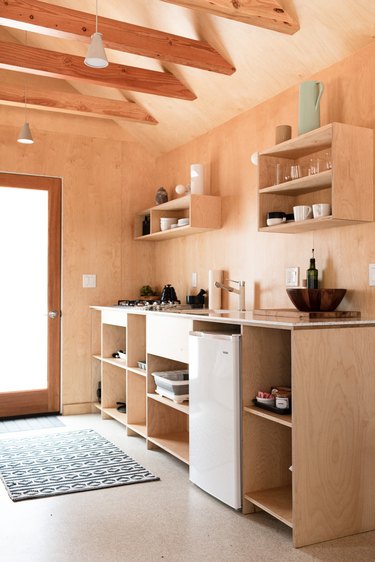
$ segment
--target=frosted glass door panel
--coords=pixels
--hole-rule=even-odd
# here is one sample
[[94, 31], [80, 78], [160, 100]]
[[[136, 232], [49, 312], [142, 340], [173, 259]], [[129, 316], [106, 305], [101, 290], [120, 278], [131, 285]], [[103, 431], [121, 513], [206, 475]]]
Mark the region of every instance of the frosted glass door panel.
[[48, 303], [48, 192], [40, 190], [9, 188], [0, 187], [0, 257], [1, 263], [0, 286], [0, 392], [7, 392], [42, 389], [47, 388]]

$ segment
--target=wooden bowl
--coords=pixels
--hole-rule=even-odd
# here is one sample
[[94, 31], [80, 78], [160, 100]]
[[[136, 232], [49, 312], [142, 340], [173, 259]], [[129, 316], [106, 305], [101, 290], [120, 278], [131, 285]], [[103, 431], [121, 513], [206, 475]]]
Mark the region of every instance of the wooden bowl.
[[326, 312], [335, 310], [341, 302], [346, 293], [346, 289], [319, 289], [297, 288], [287, 288], [287, 294], [297, 310], [307, 312], [318, 312], [322, 311]]

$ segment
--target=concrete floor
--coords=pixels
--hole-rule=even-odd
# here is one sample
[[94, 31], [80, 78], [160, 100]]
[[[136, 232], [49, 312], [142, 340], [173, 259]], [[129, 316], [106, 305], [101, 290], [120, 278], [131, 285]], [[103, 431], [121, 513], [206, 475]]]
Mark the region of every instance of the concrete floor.
[[[291, 530], [264, 512], [246, 516], [234, 511], [208, 495], [189, 482], [187, 466], [162, 451], [148, 451], [142, 438], [126, 436], [125, 428], [113, 420], [102, 421], [99, 415], [63, 417], [66, 428], [42, 430], [43, 432], [85, 428], [93, 428], [160, 477], [160, 481], [13, 503], [0, 482], [0, 562], [157, 562], [233, 562], [283, 562], [287, 561], [368, 562], [375, 560], [375, 531], [299, 549], [292, 548]], [[36, 435], [41, 431], [0, 435], [2, 439]]]

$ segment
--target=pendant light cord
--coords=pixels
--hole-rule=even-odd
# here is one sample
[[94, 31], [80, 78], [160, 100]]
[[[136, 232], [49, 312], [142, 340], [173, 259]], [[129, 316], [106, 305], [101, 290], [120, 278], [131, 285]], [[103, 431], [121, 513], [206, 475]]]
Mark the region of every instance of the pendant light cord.
[[[24, 111], [25, 115], [24, 119], [26, 123], [27, 120], [27, 78], [25, 75], [24, 80]], [[25, 32], [25, 45], [27, 46], [28, 39], [27, 32], [26, 30]]]
[[96, 34], [98, 31], [98, 0], [96, 0]]

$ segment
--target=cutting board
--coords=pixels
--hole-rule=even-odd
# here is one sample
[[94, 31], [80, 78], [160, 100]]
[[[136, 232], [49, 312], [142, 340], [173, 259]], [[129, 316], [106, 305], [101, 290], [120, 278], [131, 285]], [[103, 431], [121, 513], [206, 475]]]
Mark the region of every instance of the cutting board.
[[324, 311], [318, 312], [307, 312], [299, 311], [295, 309], [255, 309], [253, 312], [254, 316], [271, 317], [275, 318], [308, 319], [325, 319], [329, 318], [333, 319], [354, 318], [360, 318], [362, 314], [358, 311], [334, 311], [328, 312]]

